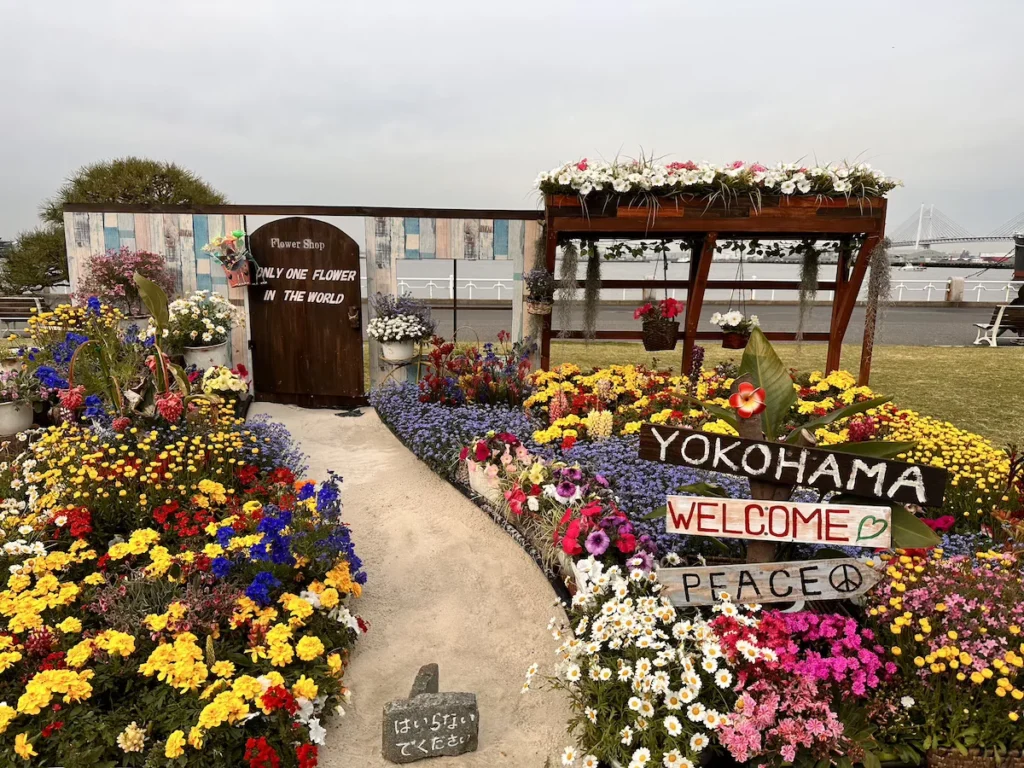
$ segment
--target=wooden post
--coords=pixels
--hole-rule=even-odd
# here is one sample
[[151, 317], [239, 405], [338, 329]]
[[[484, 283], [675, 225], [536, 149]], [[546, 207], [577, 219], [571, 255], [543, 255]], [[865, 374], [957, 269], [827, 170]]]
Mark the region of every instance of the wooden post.
[[[558, 242], [551, 212], [547, 209], [545, 217], [545, 268], [553, 275], [555, 270], [557, 246]], [[541, 369], [546, 370], [550, 369], [550, 349], [551, 341], [553, 312], [542, 317], [542, 323], [540, 365]]]
[[[693, 246], [689, 268], [689, 280], [687, 292], [687, 301], [684, 313], [684, 335], [680, 374], [687, 375], [690, 366], [703, 302], [718, 234], [711, 232], [703, 235]], [[698, 249], [697, 242], [702, 243]]]
[[[877, 305], [869, 302], [865, 310], [864, 332], [858, 380], [858, 386], [868, 386], [870, 378], [874, 342], [877, 324]], [[873, 251], [867, 255], [869, 259], [873, 256]]]
[[830, 325], [830, 335], [827, 353], [826, 368], [826, 374], [838, 369], [841, 359], [842, 336], [836, 337], [836, 330], [839, 326], [839, 320], [849, 276], [849, 261], [851, 242], [849, 237], [842, 237], [840, 242], [831, 310]]
[[843, 278], [844, 285], [843, 294], [839, 293], [839, 276], [837, 272], [837, 289], [833, 307], [833, 318], [830, 330], [829, 348], [826, 373], [838, 370], [841, 364], [842, 343], [870, 260], [870, 255], [881, 238], [880, 234], [865, 237], [849, 275]]

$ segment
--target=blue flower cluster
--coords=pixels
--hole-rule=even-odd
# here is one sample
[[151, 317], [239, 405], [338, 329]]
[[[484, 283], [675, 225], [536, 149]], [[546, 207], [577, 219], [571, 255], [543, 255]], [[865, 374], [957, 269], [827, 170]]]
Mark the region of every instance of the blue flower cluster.
[[294, 565], [295, 559], [291, 551], [291, 536], [282, 533], [292, 523], [292, 512], [268, 506], [264, 508], [264, 515], [257, 527], [257, 532], [263, 533], [263, 540], [249, 548], [249, 558], [254, 561], [271, 562], [276, 565]]
[[255, 602], [264, 607], [269, 606], [272, 602], [270, 591], [281, 586], [281, 582], [270, 571], [263, 571], [257, 574], [249, 586], [246, 590], [246, 595]]
[[101, 420], [107, 415], [102, 398], [96, 395], [88, 395], [84, 401], [83, 417], [88, 420]]
[[70, 363], [75, 352], [82, 344], [89, 340], [87, 336], [73, 332], [67, 332], [64, 341], [53, 346], [52, 355], [55, 362], [62, 365], [65, 365]]
[[266, 414], [260, 414], [249, 420], [245, 425], [245, 429], [250, 431], [258, 440], [261, 445], [261, 455], [253, 458], [258, 462], [262, 461], [270, 469], [283, 466], [289, 469], [297, 476], [303, 476], [308, 470], [307, 457], [289, 431], [282, 423], [274, 421]]
[[45, 387], [51, 389], [67, 389], [69, 385], [66, 379], [63, 378], [57, 370], [49, 366], [40, 366], [33, 374], [41, 383]]
[[536, 427], [521, 408], [491, 405], [450, 406], [420, 402], [418, 389], [411, 382], [378, 388], [371, 392], [370, 401], [383, 421], [394, 431], [397, 437], [435, 472], [449, 478], [453, 478], [461, 448], [474, 438], [484, 435], [490, 430], [510, 432], [520, 438], [532, 452], [540, 453], [530, 438]]
[[[367, 580], [362, 561], [356, 553], [349, 527], [341, 522], [342, 505], [340, 495], [341, 477], [330, 471], [328, 479], [322, 482], [316, 494], [317, 510], [321, 517], [328, 525], [329, 532], [327, 536], [318, 540], [317, 545], [323, 552], [317, 557], [335, 559], [340, 553], [348, 563], [353, 580], [360, 585], [365, 584]], [[312, 485], [307, 485], [299, 495], [299, 500], [312, 497]]]

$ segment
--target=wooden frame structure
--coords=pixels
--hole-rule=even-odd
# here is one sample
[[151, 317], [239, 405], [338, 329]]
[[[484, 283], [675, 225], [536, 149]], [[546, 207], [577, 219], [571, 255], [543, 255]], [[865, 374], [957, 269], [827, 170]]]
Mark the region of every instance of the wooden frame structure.
[[[804, 340], [828, 341], [826, 371], [839, 369], [842, 344], [872, 252], [885, 234], [886, 199], [806, 196], [718, 199], [682, 195], [633, 205], [614, 195], [587, 197], [586, 202], [573, 195], [547, 195], [545, 199], [545, 264], [554, 273], [557, 247], [566, 240], [681, 238], [694, 241], [687, 280], [668, 280], [660, 284], [667, 288], [685, 288], [688, 294], [681, 332], [683, 336], [682, 368], [686, 370], [696, 341], [721, 338], [721, 333], [697, 330], [705, 293], [708, 288], [745, 288], [745, 281], [708, 279], [717, 241], [727, 239], [838, 239], [841, 245], [836, 280], [818, 283], [820, 289], [834, 291], [829, 333], [803, 333]], [[873, 323], [867, 322], [860, 370], [859, 383], [866, 384], [870, 374]], [[541, 368], [550, 366], [551, 316], [545, 316], [541, 342]], [[650, 288], [652, 282], [643, 280], [603, 280], [602, 288]], [[629, 340], [642, 339], [642, 331], [598, 331], [595, 338]], [[757, 281], [757, 287], [797, 290], [799, 281]], [[771, 340], [796, 340], [796, 332], [766, 331]], [[562, 330], [562, 337], [581, 338], [581, 330]], [[853, 238], [863, 236], [858, 252], [852, 253]]]

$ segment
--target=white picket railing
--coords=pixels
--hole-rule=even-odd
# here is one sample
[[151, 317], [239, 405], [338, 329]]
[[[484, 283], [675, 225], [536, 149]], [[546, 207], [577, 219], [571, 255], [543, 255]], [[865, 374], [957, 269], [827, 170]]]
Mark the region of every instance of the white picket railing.
[[[897, 280], [892, 283], [893, 302], [928, 301], [945, 301], [951, 280], [934, 280]], [[512, 279], [459, 278], [457, 282], [458, 298], [466, 299], [512, 300], [514, 283]], [[965, 280], [964, 302], [1009, 302], [1016, 294], [1023, 282], [1000, 280]], [[448, 278], [421, 278], [407, 277], [399, 278], [398, 285], [400, 292], [408, 292], [418, 298], [451, 300], [455, 296], [456, 282], [450, 275]], [[750, 275], [750, 288], [744, 291], [746, 300], [755, 301], [795, 300], [798, 296], [797, 290], [781, 289], [757, 289], [756, 275]], [[640, 300], [641, 289], [602, 290], [602, 299]], [[669, 289], [668, 295], [674, 298], [685, 298], [685, 290]], [[820, 300], [832, 300], [832, 291], [819, 292]], [[728, 295], [729, 291], [709, 291], [708, 298], [713, 300], [719, 292]], [[366, 296], [366, 277], [361, 277], [362, 294]], [[657, 281], [651, 281], [651, 287], [661, 296]], [[864, 285], [859, 298], [865, 298], [867, 289]]]

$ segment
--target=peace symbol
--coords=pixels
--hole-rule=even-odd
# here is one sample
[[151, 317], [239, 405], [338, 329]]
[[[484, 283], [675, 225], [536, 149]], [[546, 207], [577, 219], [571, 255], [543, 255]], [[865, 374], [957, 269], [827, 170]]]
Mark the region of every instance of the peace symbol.
[[851, 593], [856, 591], [863, 583], [863, 576], [857, 567], [849, 564], [841, 564], [834, 567], [830, 573], [829, 578], [830, 585], [838, 592], [843, 593]]

